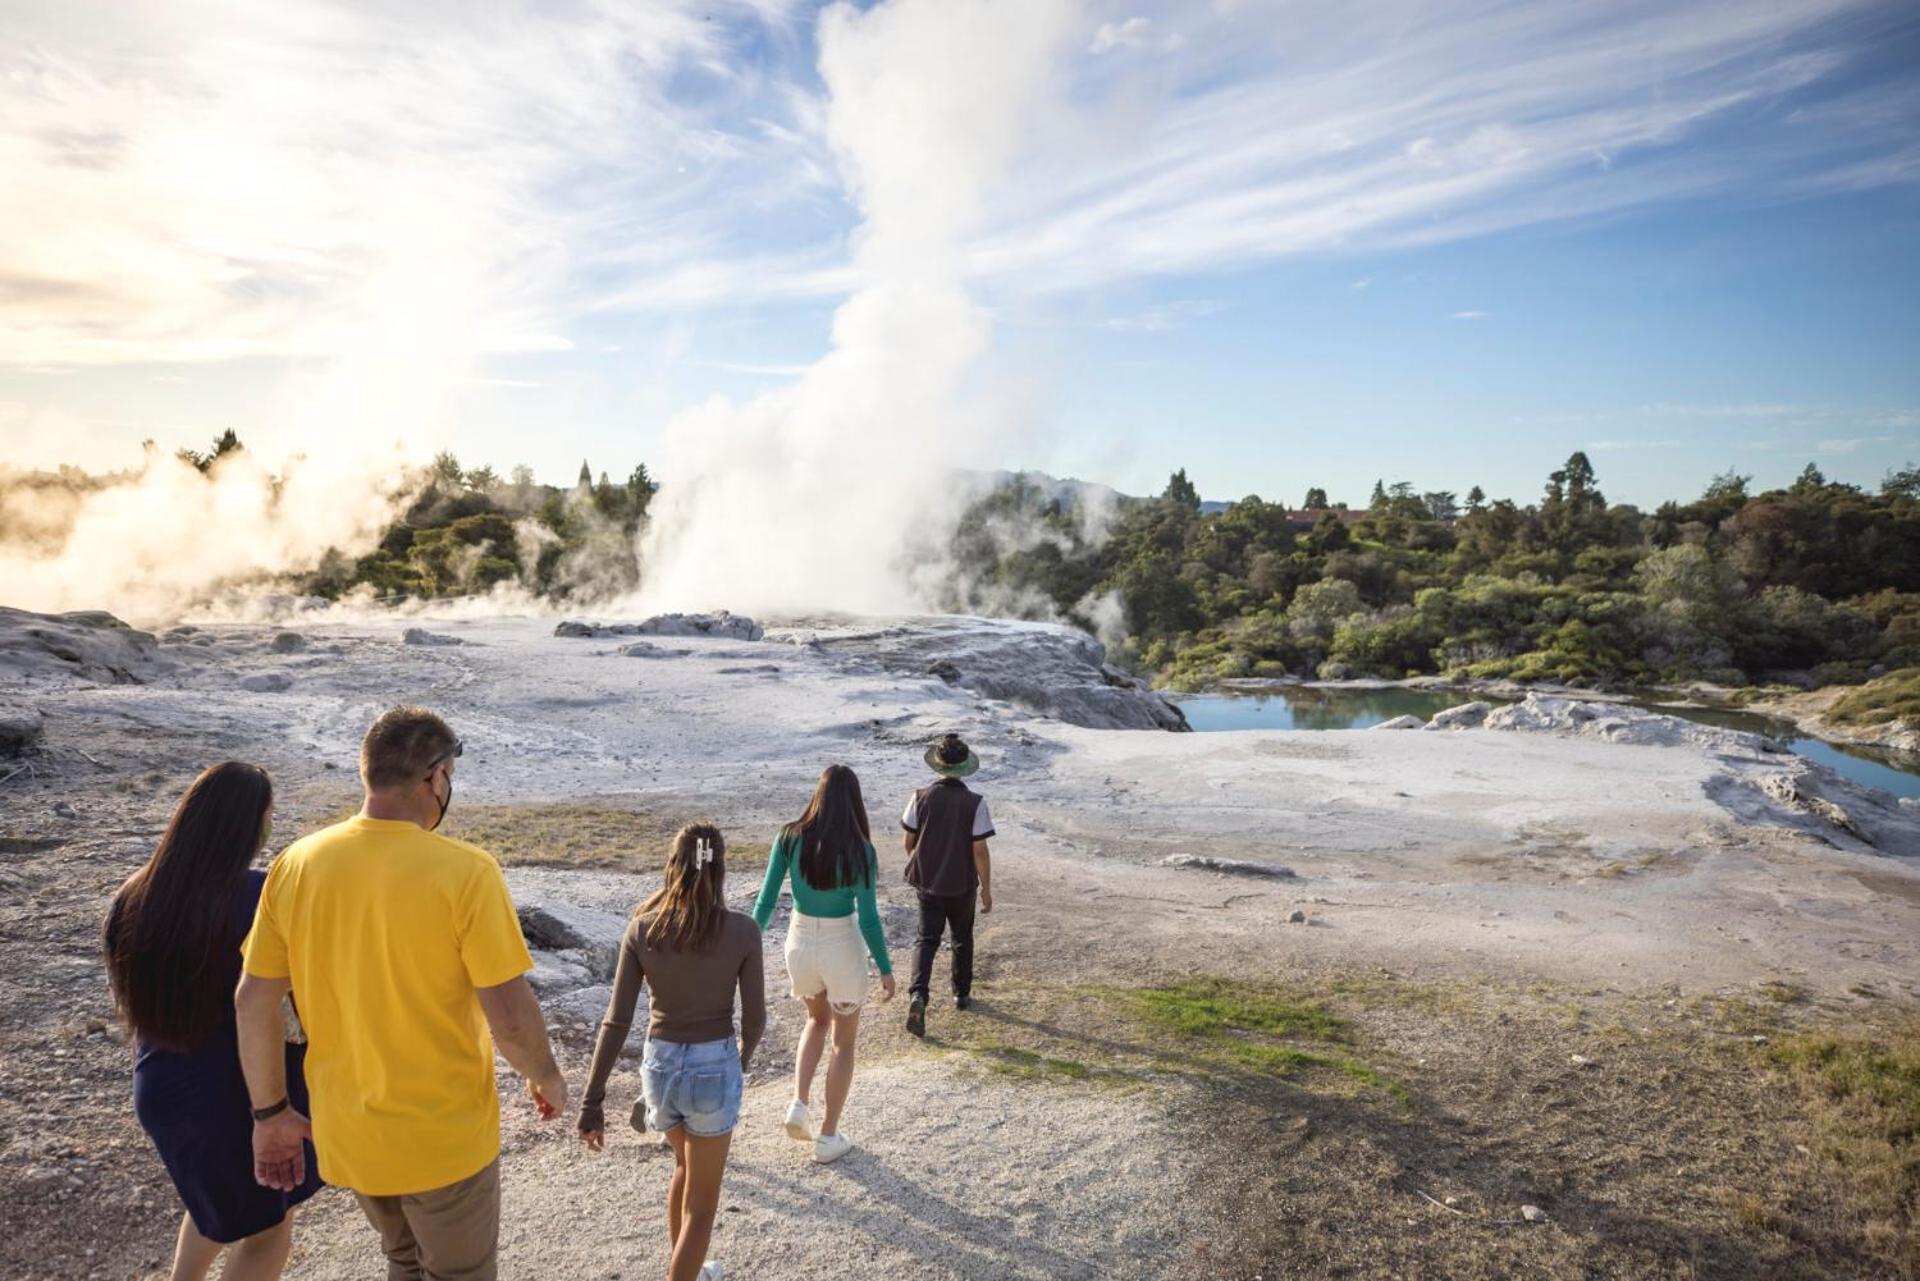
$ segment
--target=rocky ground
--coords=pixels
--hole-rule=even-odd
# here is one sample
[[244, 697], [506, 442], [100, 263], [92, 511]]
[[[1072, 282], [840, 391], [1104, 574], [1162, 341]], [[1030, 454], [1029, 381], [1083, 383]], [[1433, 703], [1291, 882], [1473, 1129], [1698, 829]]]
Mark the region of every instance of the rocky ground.
[[[1737, 736], [1553, 699], [1432, 732], [1172, 734], [1093, 727], [1158, 719], [1149, 694], [1113, 681], [1079, 642], [1001, 626], [824, 623], [753, 631], [554, 634], [554, 620], [368, 622], [127, 635], [101, 620], [8, 615], [1, 625], [0, 975], [0, 1275], [56, 1278], [153, 1276], [177, 1218], [170, 1188], [130, 1114], [128, 1057], [101, 979], [96, 930], [110, 892], [144, 856], [192, 773], [224, 755], [254, 759], [274, 772], [282, 840], [352, 809], [353, 744], [376, 710], [402, 698], [441, 707], [467, 739], [450, 829], [500, 853], [541, 955], [539, 983], [567, 1066], [581, 1072], [605, 978], [604, 936], [648, 887], [666, 833], [708, 815], [733, 837], [731, 896], [750, 897], [767, 840], [828, 759], [859, 769], [880, 831], [922, 773], [917, 751], [934, 731], [956, 727], [980, 747], [997, 819], [997, 911], [983, 922], [981, 1004], [964, 1018], [939, 1008], [926, 1044], [903, 1035], [898, 1006], [874, 1008], [847, 1130], [861, 1146], [837, 1167], [812, 1167], [779, 1131], [795, 1008], [781, 999], [753, 1077], [715, 1252], [744, 1277], [1911, 1277], [1917, 1272], [1914, 1159], [1900, 1072], [1919, 1073], [1920, 895], [1912, 813]], [[657, 1276], [667, 1160], [630, 1132], [596, 1155], [529, 1117], [508, 1090], [506, 1277]], [[351, 1199], [329, 1192], [303, 1218], [292, 1276], [365, 1277], [379, 1265]], [[881, 897], [897, 959], [910, 942], [910, 901], [891, 874]], [[774, 997], [782, 996], [779, 919], [766, 938]], [[630, 1066], [614, 1078], [616, 1104], [635, 1094]]]

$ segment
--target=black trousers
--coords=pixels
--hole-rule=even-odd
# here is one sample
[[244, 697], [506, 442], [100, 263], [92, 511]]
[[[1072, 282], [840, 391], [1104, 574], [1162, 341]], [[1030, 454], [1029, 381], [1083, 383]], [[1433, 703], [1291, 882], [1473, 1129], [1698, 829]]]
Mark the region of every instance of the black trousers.
[[933, 963], [944, 931], [951, 931], [951, 975], [955, 997], [970, 996], [973, 973], [974, 928], [977, 890], [969, 890], [962, 894], [942, 895], [919, 892], [919, 930], [916, 943], [914, 973], [908, 994], [929, 999]]

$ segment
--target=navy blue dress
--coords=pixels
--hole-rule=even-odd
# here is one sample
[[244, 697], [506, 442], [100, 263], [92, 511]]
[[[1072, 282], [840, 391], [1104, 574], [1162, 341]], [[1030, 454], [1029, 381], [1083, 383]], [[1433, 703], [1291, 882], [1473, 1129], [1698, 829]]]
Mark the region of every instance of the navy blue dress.
[[[198, 1233], [211, 1241], [228, 1244], [278, 1225], [290, 1209], [312, 1196], [320, 1187], [316, 1156], [310, 1141], [305, 1150], [306, 1182], [290, 1193], [263, 1187], [254, 1180], [251, 1105], [241, 1068], [234, 1017], [230, 1009], [222, 1029], [189, 1053], [138, 1044], [134, 1078], [134, 1106], [140, 1123], [154, 1143]], [[236, 950], [251, 926], [265, 879], [264, 872], [252, 871], [235, 899], [231, 929]], [[305, 1046], [287, 1044], [287, 1087], [294, 1108], [310, 1116], [303, 1071]]]

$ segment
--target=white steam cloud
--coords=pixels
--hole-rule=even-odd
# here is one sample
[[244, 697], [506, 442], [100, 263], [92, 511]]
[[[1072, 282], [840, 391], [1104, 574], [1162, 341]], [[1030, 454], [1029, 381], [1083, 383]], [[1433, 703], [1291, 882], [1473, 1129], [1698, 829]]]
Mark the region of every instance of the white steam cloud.
[[0, 576], [7, 605], [45, 611], [104, 607], [139, 622], [176, 618], [209, 602], [209, 592], [221, 584], [259, 584], [291, 568], [316, 565], [329, 547], [350, 547], [368, 542], [388, 519], [405, 472], [393, 467], [391, 489], [369, 478], [366, 456], [338, 451], [289, 461], [276, 477], [252, 452], [242, 450], [219, 459], [210, 476], [171, 455], [154, 454], [138, 472], [93, 490], [11, 485], [0, 491], [0, 519], [11, 535], [0, 547]]
[[[237, 599], [234, 591], [314, 568], [329, 549], [365, 553], [394, 512], [411, 470], [453, 437], [464, 393], [488, 355], [561, 351], [574, 258], [593, 252], [593, 234], [631, 219], [669, 225], [671, 212], [647, 203], [647, 183], [711, 140], [665, 93], [672, 76], [688, 64], [716, 70], [724, 52], [713, 11], [779, 20], [775, 0], [584, 0], [580, 5], [358, 6], [323, 0], [186, 0], [98, 12], [60, 0], [20, 0], [0, 39], [0, 375], [15, 369], [56, 389], [111, 387], [117, 418], [140, 419], [151, 369], [191, 369], [211, 385], [245, 360], [264, 372], [218, 420], [173, 428], [136, 468], [95, 479], [34, 477], [26, 468], [66, 462], [101, 471], [103, 443], [124, 459], [135, 436], [50, 405], [0, 401], [0, 603], [37, 610], [104, 608], [150, 623]], [[170, 456], [176, 445], [200, 446], [227, 425], [249, 446], [204, 474]]]
[[863, 214], [854, 259], [861, 286], [834, 315], [831, 351], [793, 384], [740, 405], [720, 398], [679, 417], [668, 428], [661, 474], [669, 478], [642, 546], [643, 599], [657, 606], [890, 611], [923, 607], [931, 584], [915, 580], [916, 551], [935, 564], [965, 498], [952, 470], [988, 460], [1010, 424], [969, 382], [990, 345], [990, 318], [964, 288], [966, 241], [976, 231], [992, 186], [1016, 162], [1035, 115], [1049, 109], [1056, 60], [1070, 47], [1078, 7], [1069, 0], [899, 0], [863, 13], [842, 4], [823, 13], [819, 33], [821, 70], [830, 94], [827, 129], [837, 160]]

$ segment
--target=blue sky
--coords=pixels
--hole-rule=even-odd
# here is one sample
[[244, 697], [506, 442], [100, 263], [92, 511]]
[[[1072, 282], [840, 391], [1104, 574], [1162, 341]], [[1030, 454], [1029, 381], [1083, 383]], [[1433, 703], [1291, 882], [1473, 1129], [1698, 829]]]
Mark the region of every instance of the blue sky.
[[[149, 436], [171, 447], [232, 427], [270, 453], [388, 436], [566, 480], [584, 457], [613, 472], [660, 457], [669, 423], [715, 395], [743, 402], [790, 383], [828, 351], [835, 307], [882, 270], [860, 245], [929, 225], [992, 329], [968, 387], [1005, 419], [989, 460], [1151, 490], [1184, 465], [1208, 497], [1300, 497], [1309, 484], [1359, 503], [1376, 477], [1527, 500], [1572, 449], [1586, 448], [1610, 497], [1644, 504], [1691, 495], [1728, 466], [1778, 485], [1815, 460], [1830, 477], [1868, 484], [1920, 452], [1920, 21], [1911, 4], [1773, 3], [1126, 4], [980, 0], [998, 22], [1046, 27], [1017, 91], [1038, 104], [1008, 141], [956, 101], [904, 125], [836, 114], [811, 3], [503, 4], [477, 22], [466, 8], [182, 2], [122, 23], [103, 7], [26, 3], [1, 37], [0, 444], [16, 463], [125, 464]], [[903, 77], [930, 48], [913, 40], [927, 0], [890, 0]]]

